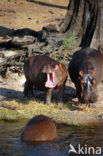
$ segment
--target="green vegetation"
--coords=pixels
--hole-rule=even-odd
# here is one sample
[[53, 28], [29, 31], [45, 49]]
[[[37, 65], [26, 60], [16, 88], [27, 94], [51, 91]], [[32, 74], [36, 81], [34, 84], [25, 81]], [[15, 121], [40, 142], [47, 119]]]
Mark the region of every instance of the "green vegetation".
[[63, 44], [66, 49], [71, 49], [72, 45], [77, 43], [77, 38], [73, 35], [72, 31], [69, 36], [64, 36]]
[[18, 121], [26, 119], [30, 119], [36, 115], [37, 115], [41, 114], [46, 115], [53, 119], [58, 123], [65, 123], [70, 125], [74, 125], [81, 126], [79, 125], [86, 126], [92, 123], [97, 125], [97, 123], [98, 121], [96, 117], [97, 115], [96, 111], [94, 114], [94, 110], [85, 106], [79, 107], [78, 107], [75, 105], [71, 105], [70, 103], [64, 102], [64, 105], [62, 110], [60, 110], [58, 106], [53, 102], [53, 106], [49, 106], [45, 104], [44, 103], [44, 102], [37, 100], [30, 100], [14, 99], [16, 100], [12, 100], [2, 101], [12, 106], [16, 107], [16, 110], [12, 110], [1, 107], [0, 108], [0, 118], [1, 120], [10, 121]]
[[[26, 100], [14, 99], [16, 100], [6, 101], [2, 101], [12, 106], [16, 107], [16, 110], [12, 110], [1, 107], [0, 108], [0, 112], [2, 112], [0, 118], [4, 120], [13, 120], [26, 119], [26, 118], [29, 119], [36, 115], [42, 114], [50, 116], [51, 118], [55, 118], [55, 120], [63, 120], [65, 117], [62, 109], [61, 111], [58, 106], [54, 103], [54, 105], [53, 106], [49, 106], [38, 100]], [[68, 107], [67, 109], [65, 105], [63, 110], [68, 111]]]

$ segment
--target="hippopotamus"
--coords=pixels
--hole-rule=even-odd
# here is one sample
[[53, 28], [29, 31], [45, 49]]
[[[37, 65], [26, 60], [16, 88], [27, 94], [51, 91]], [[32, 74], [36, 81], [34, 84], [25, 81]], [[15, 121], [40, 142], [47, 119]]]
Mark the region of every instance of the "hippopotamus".
[[57, 90], [58, 96], [58, 104], [61, 108], [62, 106], [63, 94], [65, 86], [65, 84], [68, 74], [68, 72], [64, 64], [61, 63], [45, 55], [37, 55], [29, 58], [24, 64], [24, 72], [26, 80], [24, 90], [24, 95], [28, 97], [33, 96], [33, 86], [34, 86], [40, 90], [45, 91], [46, 93], [46, 104], [51, 104], [51, 91], [55, 89]]
[[39, 142], [50, 141], [54, 140], [57, 136], [57, 131], [55, 123], [54, 124], [53, 120], [46, 116], [42, 115], [38, 115], [29, 120], [25, 127], [24, 128], [24, 129], [21, 135], [21, 140], [27, 142]]
[[75, 85], [78, 98], [80, 104], [85, 103], [83, 104], [88, 104], [95, 103], [97, 101], [98, 95], [97, 88], [98, 84], [102, 81], [103, 77], [103, 53], [102, 55], [101, 51], [88, 47], [86, 48], [85, 48], [75, 52], [72, 57], [71, 61], [70, 61], [68, 69], [71, 80], [73, 81]]

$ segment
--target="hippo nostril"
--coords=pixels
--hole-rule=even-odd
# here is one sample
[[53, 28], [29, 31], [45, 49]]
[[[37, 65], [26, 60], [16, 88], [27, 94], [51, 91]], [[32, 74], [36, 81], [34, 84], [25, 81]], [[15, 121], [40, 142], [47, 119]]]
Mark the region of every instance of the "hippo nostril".
[[90, 98], [89, 102], [90, 100], [90, 103], [93, 103], [97, 101], [97, 97], [96, 96], [91, 98]]
[[89, 103], [93, 103], [94, 101], [94, 99], [92, 97], [89, 101], [91, 102]]

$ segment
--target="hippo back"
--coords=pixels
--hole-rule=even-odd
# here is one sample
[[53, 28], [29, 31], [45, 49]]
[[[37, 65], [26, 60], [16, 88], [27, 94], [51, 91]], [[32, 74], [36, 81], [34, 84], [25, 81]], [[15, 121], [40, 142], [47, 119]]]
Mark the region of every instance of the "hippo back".
[[27, 124], [24, 129], [21, 135], [21, 140], [24, 141], [40, 141], [38, 142], [42, 141], [40, 142], [45, 141], [50, 141], [56, 138], [57, 136], [57, 132], [56, 127], [54, 123], [49, 117], [42, 115], [38, 115], [34, 117], [33, 117]]

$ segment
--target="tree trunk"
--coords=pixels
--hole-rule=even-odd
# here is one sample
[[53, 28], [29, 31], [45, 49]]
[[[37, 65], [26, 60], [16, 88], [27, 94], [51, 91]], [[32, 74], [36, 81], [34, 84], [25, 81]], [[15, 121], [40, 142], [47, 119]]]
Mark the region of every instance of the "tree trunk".
[[46, 28], [44, 28], [48, 33], [54, 31], [52, 32], [59, 33], [57, 32], [68, 35], [72, 32], [78, 39], [78, 43], [81, 47], [85, 47], [90, 46], [94, 48], [98, 48], [99, 44], [100, 45], [102, 46], [103, 40], [103, 0], [70, 0], [68, 6], [66, 15], [64, 21], [62, 22], [57, 26], [51, 26], [51, 25]]
[[91, 43], [91, 47], [96, 48], [100, 46], [102, 49], [103, 52], [103, 0], [101, 0], [101, 2], [99, 4], [98, 17], [97, 22], [93, 36]]
[[80, 46], [85, 47], [90, 46], [94, 48], [99, 48], [97, 47], [103, 43], [103, 0], [70, 0], [70, 4], [69, 2], [67, 13], [65, 18], [63, 22], [63, 23], [60, 24], [60, 30], [61, 32], [65, 32], [69, 34], [71, 32], [73, 32], [74, 35], [78, 37], [80, 42]]

